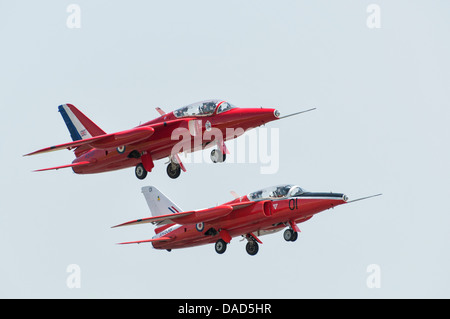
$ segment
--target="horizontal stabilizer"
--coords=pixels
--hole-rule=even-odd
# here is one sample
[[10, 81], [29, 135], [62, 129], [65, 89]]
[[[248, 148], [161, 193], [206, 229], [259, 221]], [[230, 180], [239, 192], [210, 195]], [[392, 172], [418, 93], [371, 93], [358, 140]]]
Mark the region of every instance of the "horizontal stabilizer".
[[82, 161], [84, 162], [73, 163], [71, 164], [54, 167], [41, 169], [35, 170], [32, 172], [37, 172], [51, 170], [56, 170], [64, 168], [74, 167], [79, 166], [83, 166], [91, 164], [89, 161]]
[[135, 241], [127, 242], [117, 243], [121, 245], [126, 244], [135, 244], [146, 243], [153, 242], [164, 241], [168, 241], [172, 239], [173, 238], [167, 237], [162, 237], [158, 238], [145, 240]]

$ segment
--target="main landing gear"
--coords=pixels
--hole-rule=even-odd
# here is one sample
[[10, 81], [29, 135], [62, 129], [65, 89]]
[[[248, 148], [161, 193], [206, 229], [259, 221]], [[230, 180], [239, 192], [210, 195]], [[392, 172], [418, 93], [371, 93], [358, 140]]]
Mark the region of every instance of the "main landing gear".
[[215, 244], [215, 250], [218, 254], [222, 254], [226, 251], [227, 245], [227, 244], [223, 239], [219, 239]]
[[[135, 168], [135, 174], [138, 179], [142, 180], [146, 178], [148, 172], [149, 172], [153, 169], [154, 165], [150, 152], [145, 151], [141, 153], [135, 150], [134, 150], [126, 157], [137, 159], [141, 159], [141, 163], [137, 164]], [[118, 151], [119, 153], [119, 148]]]
[[179, 177], [181, 173], [181, 168], [180, 164], [172, 162], [171, 161], [168, 165], [166, 170], [169, 177], [173, 179], [175, 179]]
[[[246, 251], [249, 255], [253, 256], [257, 254], [259, 250], [259, 244], [263, 244], [253, 233], [249, 233], [243, 236], [247, 240], [246, 247]], [[283, 236], [284, 239], [289, 242], [295, 242], [298, 238], [298, 232], [291, 228], [289, 228], [284, 231]], [[215, 249], [218, 254], [223, 254], [226, 250], [228, 243], [220, 237], [215, 244]], [[213, 236], [217, 235], [217, 231], [213, 234], [207, 234]], [[300, 231], [294, 223], [293, 227]], [[229, 239], [231, 240], [231, 236]]]
[[[255, 236], [251, 234], [247, 234], [245, 237], [248, 241], [246, 245], [246, 250], [249, 255], [253, 256], [257, 254], [259, 250], [259, 247], [257, 239], [255, 239]], [[215, 251], [219, 254], [223, 254], [226, 250], [228, 244], [224, 240], [220, 238], [215, 244]]]
[[[181, 168], [180, 164], [171, 161], [168, 165], [166, 170], [169, 177], [173, 179], [175, 179], [179, 177], [181, 173]], [[139, 163], [135, 168], [135, 174], [137, 178], [141, 180], [145, 179], [148, 173], [143, 164]]]
[[138, 179], [142, 180], [146, 178], [147, 174], [147, 172], [144, 167], [142, 163], [139, 163], [135, 168], [135, 174]]
[[[167, 167], [167, 173], [170, 178], [175, 179], [179, 177], [181, 173], [181, 168], [179, 164], [173, 163], [169, 163]], [[140, 162], [135, 168], [135, 174], [138, 179], [142, 180], [146, 178], [148, 172], [147, 172], [144, 167]]]

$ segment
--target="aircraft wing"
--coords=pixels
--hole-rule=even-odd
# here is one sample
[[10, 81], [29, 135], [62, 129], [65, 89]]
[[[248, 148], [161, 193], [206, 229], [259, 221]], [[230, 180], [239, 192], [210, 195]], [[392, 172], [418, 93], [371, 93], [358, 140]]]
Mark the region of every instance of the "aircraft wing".
[[99, 135], [94, 137], [52, 146], [35, 151], [24, 155], [27, 156], [50, 152], [65, 149], [71, 150], [80, 147], [84, 147], [102, 149], [108, 149], [120, 147], [122, 146], [136, 143], [151, 137], [155, 131], [168, 127], [179, 126], [186, 120], [184, 119], [178, 119], [176, 120], [168, 121], [154, 124], [150, 126], [147, 125], [143, 126], [139, 126], [128, 130], [109, 134]]
[[134, 225], [148, 223], [157, 223], [160, 225], [175, 223], [182, 225], [192, 224], [214, 220], [219, 218], [224, 217], [231, 213], [235, 209], [229, 205], [221, 205], [215, 207], [194, 211], [183, 212], [150, 217], [131, 221], [121, 224], [114, 226], [113, 227], [116, 227]]
[[190, 212], [186, 212], [171, 214], [163, 215], [151, 217], [139, 219], [123, 223], [112, 227], [113, 228], [117, 227], [134, 225], [143, 224], [147, 223], [162, 224], [176, 223], [176, 219], [184, 216], [188, 216], [193, 214], [195, 212], [191, 211], [188, 211]]
[[136, 244], [145, 243], [154, 242], [165, 241], [169, 241], [173, 239], [174, 238], [168, 237], [162, 237], [158, 238], [145, 240], [134, 241], [128, 242], [117, 243], [120, 244]]
[[91, 138], [83, 139], [71, 142], [48, 147], [39, 150], [25, 155], [26, 156], [49, 152], [59, 150], [66, 149], [70, 150], [84, 145], [87, 145], [93, 148], [102, 149], [107, 149], [119, 147], [127, 144], [134, 143], [141, 141], [152, 136], [155, 130], [151, 127], [146, 126], [142, 127], [137, 127], [132, 129], [119, 132], [115, 133], [107, 134], [96, 136]]
[[237, 203], [225, 205], [220, 205], [215, 207], [194, 211], [190, 211], [163, 215], [134, 220], [117, 225], [112, 227], [112, 228], [124, 226], [136, 225], [140, 224], [151, 223], [161, 225], [175, 223], [182, 225], [191, 224], [210, 221], [224, 217], [231, 213], [233, 211], [256, 204], [256, 202], [249, 201], [245, 202]]

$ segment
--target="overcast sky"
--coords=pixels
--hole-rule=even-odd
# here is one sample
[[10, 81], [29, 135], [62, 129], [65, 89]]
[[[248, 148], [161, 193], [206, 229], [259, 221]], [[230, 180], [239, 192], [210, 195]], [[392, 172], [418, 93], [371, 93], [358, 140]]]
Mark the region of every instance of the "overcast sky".
[[[438, 1], [79, 1], [5, 1], [0, 4], [0, 107], [1, 196], [0, 205], [0, 298], [389, 298], [450, 298], [449, 166], [450, 72], [450, 2]], [[226, 100], [240, 107], [276, 107], [284, 115], [312, 107], [318, 110], [266, 125], [279, 131], [279, 167], [275, 174], [261, 174], [261, 163], [191, 163], [176, 181], [167, 177], [165, 160], [157, 161], [154, 169], [143, 182], [135, 178], [133, 168], [102, 174], [77, 176], [70, 169], [38, 173], [31, 170], [72, 163], [73, 153], [66, 150], [30, 157], [22, 155], [41, 148], [70, 141], [70, 135], [56, 107], [71, 102], [107, 132], [125, 130], [158, 116], [155, 106], [167, 111], [211, 97]], [[234, 237], [225, 254], [219, 256], [211, 245], [167, 252], [153, 249], [151, 245], [115, 245], [119, 242], [152, 238], [154, 234], [152, 224], [110, 229], [113, 225], [150, 215], [140, 187], [154, 184], [184, 210], [213, 206], [233, 199], [230, 190], [243, 195], [263, 187], [283, 183], [297, 184], [309, 190], [343, 192], [352, 199], [382, 192], [383, 196], [338, 207], [299, 225], [301, 232], [296, 243], [285, 243], [281, 232], [263, 237], [258, 255], [251, 257], [245, 251], [245, 243]], [[80, 288], [71, 288], [66, 283], [73, 269], [70, 265], [78, 267]], [[376, 271], [379, 286], [371, 288], [367, 283]], [[80, 9], [79, 22], [73, 19], [71, 3]]]

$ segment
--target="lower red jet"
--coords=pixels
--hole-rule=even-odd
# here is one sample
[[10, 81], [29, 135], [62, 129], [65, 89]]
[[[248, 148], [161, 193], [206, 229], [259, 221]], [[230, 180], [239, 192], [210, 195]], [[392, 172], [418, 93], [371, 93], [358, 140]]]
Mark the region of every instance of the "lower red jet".
[[[155, 231], [156, 235], [151, 239], [121, 243], [121, 244], [144, 243], [151, 243], [155, 249], [165, 249], [169, 251], [173, 249], [191, 247], [215, 242], [215, 251], [220, 254], [224, 253], [232, 238], [238, 236], [242, 236], [247, 239], [246, 250], [249, 255], [256, 255], [259, 249], [258, 243], [263, 244], [258, 236], [277, 232], [287, 227], [283, 235], [285, 241], [295, 241], [300, 231], [298, 224], [307, 221], [315, 214], [342, 204], [349, 203], [347, 196], [339, 193], [308, 192], [296, 185], [279, 185], [257, 191], [241, 197], [236, 196], [234, 200], [215, 207], [193, 211], [183, 211], [164, 195], [154, 186], [143, 187], [142, 191], [153, 216], [124, 223], [113, 227], [151, 223], [158, 225]], [[359, 200], [382, 195], [379, 194], [350, 201], [353, 202]]]

